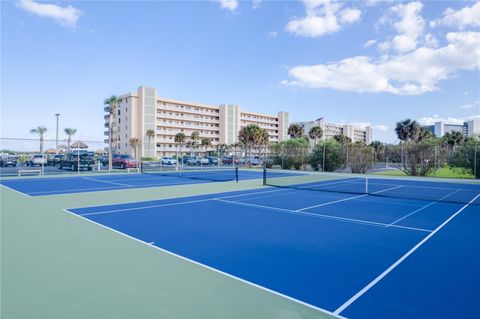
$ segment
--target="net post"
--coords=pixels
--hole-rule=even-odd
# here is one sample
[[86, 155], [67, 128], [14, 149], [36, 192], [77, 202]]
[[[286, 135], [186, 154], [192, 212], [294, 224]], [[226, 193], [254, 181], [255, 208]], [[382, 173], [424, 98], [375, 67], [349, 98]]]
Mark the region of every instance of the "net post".
[[365, 180], [365, 194], [368, 194], [369, 190], [368, 189], [368, 177], [366, 177]]
[[266, 167], [264, 167], [263, 170], [263, 186], [266, 186], [267, 185], [266, 181], [267, 173]]
[[239, 174], [238, 167], [235, 167], [235, 177], [237, 184], [239, 181]]
[[144, 173], [144, 162], [140, 162], [140, 172], [143, 173]]

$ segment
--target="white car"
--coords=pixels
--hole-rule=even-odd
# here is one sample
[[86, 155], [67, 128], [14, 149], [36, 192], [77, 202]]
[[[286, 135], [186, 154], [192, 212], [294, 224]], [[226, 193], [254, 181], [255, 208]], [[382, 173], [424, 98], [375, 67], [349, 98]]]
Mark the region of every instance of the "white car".
[[28, 161], [26, 162], [27, 166], [34, 166], [36, 165], [41, 166], [42, 164], [45, 165], [47, 164], [47, 157], [41, 154], [34, 154], [36, 155], [32, 155]]
[[255, 156], [250, 159], [250, 164], [255, 166], [260, 165], [264, 164], [263, 163], [262, 159], [258, 156]]
[[197, 156], [193, 156], [187, 160], [187, 165], [208, 165], [209, 163], [209, 162], [208, 158], [204, 158]]
[[177, 160], [171, 157], [162, 157], [161, 162], [162, 165], [175, 165], [177, 164]]

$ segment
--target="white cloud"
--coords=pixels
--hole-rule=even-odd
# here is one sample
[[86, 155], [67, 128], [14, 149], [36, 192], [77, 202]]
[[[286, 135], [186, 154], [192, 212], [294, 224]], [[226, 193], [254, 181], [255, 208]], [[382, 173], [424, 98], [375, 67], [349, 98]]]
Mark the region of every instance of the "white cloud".
[[356, 22], [361, 19], [361, 14], [362, 14], [361, 10], [353, 8], [347, 8], [340, 13], [340, 19], [343, 23], [350, 24]]
[[271, 38], [276, 38], [278, 36], [278, 32], [274, 31], [270, 31], [269, 33], [268, 31], [268, 36]]
[[469, 26], [476, 27], [480, 27], [480, 2], [477, 2], [470, 7], [465, 7], [459, 10], [456, 10], [449, 8], [444, 11], [442, 19], [431, 21], [430, 24], [431, 27], [435, 27], [438, 25], [445, 25], [453, 27], [456, 27], [460, 29], [464, 29]]
[[465, 120], [465, 118], [445, 117], [440, 117], [439, 115], [435, 114], [436, 115], [422, 117], [417, 120], [419, 124], [424, 125], [434, 125], [436, 121], [437, 122], [442, 122], [450, 124], [462, 124]]
[[390, 40], [384, 42], [379, 45], [379, 49], [384, 51], [392, 48], [399, 53], [404, 53], [416, 49], [419, 39], [423, 32], [425, 24], [424, 20], [420, 15], [423, 5], [419, 2], [411, 2], [409, 3], [396, 5], [390, 8], [389, 13], [391, 15], [393, 14], [394, 18], [390, 19], [386, 17], [381, 18], [379, 23], [383, 24], [389, 21], [393, 23], [394, 29], [399, 33]]
[[358, 56], [324, 64], [297, 66], [289, 69], [289, 75], [294, 79], [281, 82], [286, 85], [314, 88], [328, 88], [341, 91], [366, 92], [386, 92], [401, 95], [417, 95], [437, 90], [437, 83], [450, 77], [460, 70], [478, 70], [480, 66], [480, 32], [453, 32], [447, 34], [446, 38], [448, 45], [438, 48], [421, 47], [410, 53], [397, 56], [391, 56], [374, 59], [364, 56]]
[[480, 108], [480, 100], [477, 100], [471, 103], [466, 104], [459, 106], [463, 109], [469, 109], [476, 108], [474, 107]]
[[220, 5], [222, 9], [224, 9], [229, 10], [233, 12], [238, 8], [239, 2], [236, 0], [217, 0], [217, 1]]
[[369, 40], [366, 42], [365, 43], [363, 46], [365, 48], [367, 48], [377, 43], [377, 41], [373, 39]]
[[71, 28], [75, 28], [77, 24], [79, 18], [82, 13], [80, 10], [70, 5], [63, 7], [58, 5], [50, 4], [39, 3], [32, 0], [20, 0], [17, 2], [17, 6], [27, 11], [37, 15], [43, 17], [51, 18], [58, 22], [63, 26]]
[[258, 9], [261, 5], [262, 0], [252, 0], [252, 8], [254, 9]]
[[387, 132], [389, 128], [389, 127], [385, 125], [380, 124], [378, 125], [372, 125], [372, 129], [375, 130], [377, 130], [383, 132]]
[[299, 36], [308, 37], [319, 37], [331, 33], [337, 32], [345, 25], [360, 21], [362, 11], [354, 8], [346, 8], [341, 10], [343, 5], [333, 0], [319, 0], [309, 1], [305, 0], [304, 4], [306, 12], [306, 16], [299, 18], [294, 18], [287, 23], [286, 30], [289, 32]]

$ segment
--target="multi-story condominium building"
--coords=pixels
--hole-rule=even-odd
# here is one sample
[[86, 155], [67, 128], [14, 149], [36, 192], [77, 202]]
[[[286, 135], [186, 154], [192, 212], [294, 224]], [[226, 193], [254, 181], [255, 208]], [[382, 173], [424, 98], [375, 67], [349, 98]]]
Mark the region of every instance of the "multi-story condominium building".
[[437, 137], [441, 137], [445, 135], [445, 133], [460, 132], [466, 137], [472, 136], [476, 134], [480, 134], [480, 119], [476, 119], [464, 122], [463, 124], [450, 124], [443, 122], [439, 121], [434, 123], [434, 125], [428, 125], [424, 127]]
[[[134, 154], [134, 150], [129, 142], [131, 138], [136, 138], [140, 141], [136, 147], [137, 157], [151, 157], [174, 156], [178, 150], [178, 146], [174, 140], [176, 133], [184, 133], [188, 139], [193, 132], [198, 132], [201, 138], [209, 138], [212, 144], [210, 151], [220, 144], [232, 144], [237, 142], [240, 129], [250, 124], [255, 124], [267, 130], [271, 142], [286, 140], [289, 121], [289, 113], [279, 111], [277, 115], [269, 115], [246, 111], [235, 105], [225, 104], [217, 106], [174, 100], [157, 96], [157, 89], [140, 86], [136, 93], [129, 93], [120, 96], [122, 102], [117, 106], [113, 121], [114, 141], [112, 151], [124, 154]], [[108, 136], [109, 117], [107, 113], [104, 118], [106, 128], [105, 135]], [[147, 130], [154, 130], [155, 136], [149, 138], [146, 134]], [[196, 148], [195, 153], [203, 151], [203, 148]], [[191, 151], [184, 146], [183, 151]], [[108, 113], [108, 106], [104, 110]], [[104, 141], [108, 143], [108, 138]]]
[[303, 127], [305, 134], [307, 134], [312, 127], [316, 126], [320, 126], [323, 131], [323, 135], [322, 139], [326, 139], [334, 137], [336, 135], [344, 135], [350, 138], [354, 142], [360, 141], [369, 144], [372, 142], [372, 129], [368, 126], [364, 128], [360, 128], [350, 125], [346, 125], [334, 124], [325, 122], [324, 118], [320, 118], [313, 121], [308, 121], [292, 123], [293, 124], [298, 124]]

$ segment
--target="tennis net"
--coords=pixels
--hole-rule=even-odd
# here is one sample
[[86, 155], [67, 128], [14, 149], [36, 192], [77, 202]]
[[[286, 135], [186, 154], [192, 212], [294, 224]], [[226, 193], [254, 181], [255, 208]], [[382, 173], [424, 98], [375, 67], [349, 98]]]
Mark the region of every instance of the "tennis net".
[[285, 177], [276, 177], [270, 174], [270, 170], [264, 169], [264, 185], [271, 186], [313, 191], [332, 192], [356, 194], [364, 194], [397, 198], [432, 201], [466, 204], [469, 203], [480, 206], [480, 183], [455, 183], [443, 180], [436, 181], [421, 179], [401, 179], [389, 178], [330, 173], [319, 173], [315, 172], [303, 173], [294, 173]]
[[164, 165], [159, 162], [141, 162], [141, 172], [145, 174], [150, 174], [162, 176], [193, 179], [211, 181], [238, 181], [238, 168], [233, 166], [226, 167], [220, 166], [190, 166]]

